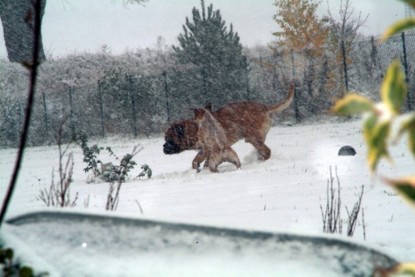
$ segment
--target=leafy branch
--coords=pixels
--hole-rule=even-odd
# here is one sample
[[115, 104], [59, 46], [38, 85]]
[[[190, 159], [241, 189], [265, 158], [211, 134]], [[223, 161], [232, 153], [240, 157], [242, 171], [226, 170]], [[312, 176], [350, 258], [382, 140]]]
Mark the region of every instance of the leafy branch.
[[[375, 103], [365, 97], [352, 93], [337, 102], [333, 108], [333, 112], [339, 115], [348, 116], [358, 114], [364, 114], [363, 131], [364, 137], [368, 150], [367, 161], [372, 172], [376, 172], [379, 162], [383, 159], [392, 161], [389, 149], [391, 142], [399, 140], [404, 135], [408, 135], [408, 150], [415, 156], [415, 112], [410, 112], [402, 113], [403, 107], [408, 91], [405, 79], [405, 74], [402, 70], [399, 60], [395, 60], [389, 67], [380, 88], [380, 103]], [[395, 179], [383, 178], [384, 181], [398, 191], [400, 195], [409, 200], [410, 204], [415, 204], [415, 173], [414, 175]], [[382, 37], [383, 41], [387, 40], [392, 36], [410, 28], [415, 28], [415, 18], [406, 18], [395, 23], [386, 30]], [[391, 276], [391, 274], [407, 274], [411, 276], [415, 276], [415, 263], [400, 264], [387, 272], [387, 276]], [[400, 0], [403, 2], [415, 9], [415, 0]], [[395, 133], [391, 131], [396, 125], [398, 132]]]

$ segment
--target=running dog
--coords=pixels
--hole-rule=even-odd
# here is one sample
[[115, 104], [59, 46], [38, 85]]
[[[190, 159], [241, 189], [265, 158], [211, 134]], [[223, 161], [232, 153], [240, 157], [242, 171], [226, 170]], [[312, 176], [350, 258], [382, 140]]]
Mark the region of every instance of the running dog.
[[[256, 148], [259, 160], [266, 160], [270, 158], [271, 152], [270, 148], [265, 145], [266, 136], [271, 126], [272, 121], [271, 114], [283, 111], [288, 108], [292, 101], [294, 96], [294, 82], [290, 82], [287, 98], [283, 101], [272, 105], [267, 105], [252, 101], [237, 102], [229, 104], [213, 112], [207, 107], [210, 111], [212, 115], [220, 124], [224, 130], [227, 140], [227, 144], [232, 145], [242, 139], [251, 144]], [[176, 154], [186, 150], [198, 150], [198, 124], [194, 118], [173, 123], [165, 133], [165, 142], [163, 146], [163, 150], [165, 154]], [[192, 163], [193, 168], [197, 169], [201, 163], [209, 158], [209, 153], [199, 150]]]

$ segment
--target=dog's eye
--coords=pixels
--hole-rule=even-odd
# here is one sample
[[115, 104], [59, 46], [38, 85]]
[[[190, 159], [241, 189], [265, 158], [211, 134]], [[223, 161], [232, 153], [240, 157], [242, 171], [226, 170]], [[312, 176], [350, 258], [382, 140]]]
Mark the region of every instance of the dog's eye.
[[185, 133], [184, 130], [183, 126], [181, 125], [177, 125], [175, 128], [175, 132], [179, 138], [183, 138]]

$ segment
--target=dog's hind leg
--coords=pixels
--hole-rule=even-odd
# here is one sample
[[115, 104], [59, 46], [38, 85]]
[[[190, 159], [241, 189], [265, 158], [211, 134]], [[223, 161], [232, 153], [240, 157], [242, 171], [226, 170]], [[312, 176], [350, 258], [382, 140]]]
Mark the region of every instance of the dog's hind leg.
[[256, 148], [258, 156], [258, 160], [260, 160], [264, 161], [270, 158], [271, 154], [271, 149], [267, 146], [264, 143], [264, 142], [255, 139], [253, 140], [247, 140], [245, 141], [250, 143]]
[[238, 156], [236, 152], [230, 147], [226, 147], [224, 150], [223, 157], [224, 161], [229, 162], [233, 164], [239, 169], [241, 166], [241, 164]]
[[258, 149], [257, 147], [258, 153], [258, 159], [260, 160], [264, 160], [264, 161], [269, 159], [271, 155], [271, 149], [267, 146], [264, 144], [262, 144]]
[[221, 151], [220, 151], [217, 149], [212, 149], [209, 156], [209, 165], [208, 165], [211, 172], [215, 172], [215, 173], [219, 172], [217, 168], [222, 162], [223, 160]]

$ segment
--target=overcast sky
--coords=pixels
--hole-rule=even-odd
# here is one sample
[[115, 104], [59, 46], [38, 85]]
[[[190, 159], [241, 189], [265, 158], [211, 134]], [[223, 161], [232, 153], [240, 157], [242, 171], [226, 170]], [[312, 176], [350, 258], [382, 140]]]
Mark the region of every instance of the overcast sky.
[[[133, 50], [139, 48], [154, 47], [159, 36], [163, 37], [168, 45], [177, 44], [177, 37], [182, 31], [186, 16], [191, 17], [192, 6], [200, 7], [200, 0], [150, 0], [144, 5], [124, 5], [121, 0], [47, 0], [47, 4], [43, 24], [43, 37], [44, 47], [47, 55], [51, 54], [55, 57], [87, 51], [92, 52], [98, 51], [102, 45], [108, 45], [114, 54], [122, 53], [127, 49]], [[272, 18], [275, 13], [274, 0], [205, 0], [206, 5], [212, 3], [215, 9], [220, 9], [223, 18], [229, 26], [231, 22], [239, 35], [244, 46], [253, 46], [257, 44], [265, 45], [273, 40], [272, 32], [276, 31], [277, 27]], [[397, 0], [352, 0], [357, 15], [360, 10], [363, 15], [369, 14], [369, 19], [361, 30], [365, 35], [378, 35], [391, 23], [404, 16], [404, 6]], [[4, 42], [2, 26], [0, 32], [0, 57], [7, 57]], [[337, 16], [340, 0], [329, 0], [332, 13]], [[319, 14], [327, 14], [327, 0], [323, 0]]]

